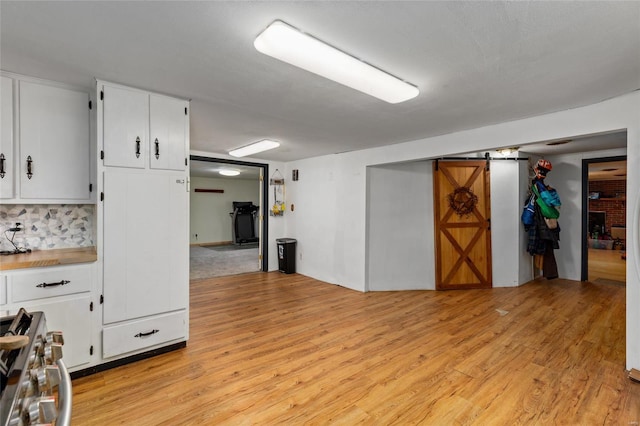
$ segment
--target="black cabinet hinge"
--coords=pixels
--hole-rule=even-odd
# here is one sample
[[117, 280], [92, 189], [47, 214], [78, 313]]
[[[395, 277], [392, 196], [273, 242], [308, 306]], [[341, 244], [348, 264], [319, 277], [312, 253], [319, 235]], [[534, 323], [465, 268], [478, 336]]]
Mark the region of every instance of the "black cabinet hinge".
[[93, 312], [93, 307], [94, 309], [93, 302], [90, 302], [90, 307], [89, 305], [90, 311], [91, 312]]
[[104, 299], [103, 295], [100, 295], [100, 304], [103, 304], [104, 303]]
[[93, 192], [92, 191], [93, 186], [91, 182], [89, 185], [89, 192]]
[[91, 345], [89, 351], [90, 355], [93, 355], [94, 349], [93, 345]]
[[102, 149], [100, 152], [100, 159], [103, 160], [104, 160], [104, 152]]
[[92, 102], [90, 99], [89, 104], [89, 109], [92, 110]]
[[100, 197], [100, 201], [104, 201], [104, 192], [101, 192]]
[[188, 160], [189, 159], [185, 158], [185, 166], [189, 165], [188, 164], [187, 162]]
[[186, 106], [185, 109], [185, 115], [188, 115], [188, 110]]
[[100, 100], [104, 100], [104, 91], [101, 91], [100, 94]]

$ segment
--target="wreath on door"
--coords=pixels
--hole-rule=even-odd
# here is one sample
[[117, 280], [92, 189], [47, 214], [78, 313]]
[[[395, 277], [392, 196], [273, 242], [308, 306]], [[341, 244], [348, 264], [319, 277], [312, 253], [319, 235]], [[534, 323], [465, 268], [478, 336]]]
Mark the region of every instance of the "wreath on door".
[[478, 202], [478, 198], [469, 187], [459, 187], [447, 196], [450, 208], [459, 216], [469, 216], [473, 211]]

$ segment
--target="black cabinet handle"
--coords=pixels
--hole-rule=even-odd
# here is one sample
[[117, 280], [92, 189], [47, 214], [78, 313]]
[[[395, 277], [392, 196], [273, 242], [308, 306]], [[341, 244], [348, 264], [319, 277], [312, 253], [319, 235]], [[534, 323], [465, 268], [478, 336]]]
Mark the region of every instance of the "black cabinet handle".
[[0, 153], [0, 178], [4, 178], [6, 173], [5, 166], [5, 157], [3, 153]]
[[61, 280], [60, 282], [48, 283], [43, 283], [36, 285], [36, 287], [43, 288], [59, 286], [62, 286], [67, 284], [71, 282], [68, 280]]
[[155, 155], [156, 159], [159, 159], [160, 154], [159, 149], [159, 142], [157, 138], [155, 140]]
[[149, 332], [143, 333], [142, 332], [135, 335], [134, 337], [136, 337], [140, 338], [145, 337], [158, 333], [160, 331], [157, 329], [153, 329], [153, 330]]
[[31, 156], [28, 156], [27, 159], [27, 175], [28, 179], [31, 179], [33, 175], [32, 166], [33, 161]]
[[136, 148], [135, 155], [136, 153], [136, 158], [139, 158], [140, 156], [140, 154], [141, 142], [139, 137], [136, 137]]

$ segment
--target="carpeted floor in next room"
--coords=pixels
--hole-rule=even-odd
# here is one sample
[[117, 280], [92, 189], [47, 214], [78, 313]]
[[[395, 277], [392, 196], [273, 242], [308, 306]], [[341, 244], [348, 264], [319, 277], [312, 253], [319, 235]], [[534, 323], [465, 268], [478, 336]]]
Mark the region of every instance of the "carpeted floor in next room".
[[229, 246], [206, 247], [198, 246], [190, 246], [190, 278], [191, 280], [232, 275], [250, 272], [255, 272], [259, 270], [258, 249], [257, 245], [239, 247]]

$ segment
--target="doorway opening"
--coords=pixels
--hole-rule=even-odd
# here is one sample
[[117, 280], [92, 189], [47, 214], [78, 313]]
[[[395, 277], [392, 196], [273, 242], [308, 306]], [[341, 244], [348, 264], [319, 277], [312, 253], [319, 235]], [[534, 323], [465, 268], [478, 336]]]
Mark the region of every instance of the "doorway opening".
[[627, 156], [608, 157], [587, 159], [582, 160], [582, 251], [581, 280], [599, 283], [625, 285], [626, 281], [626, 182]]
[[268, 165], [265, 164], [197, 156], [191, 156], [190, 185], [190, 280], [201, 279], [268, 270], [268, 245], [263, 243], [268, 241], [268, 222], [263, 219], [267, 217], [267, 189], [264, 184], [264, 176], [268, 176]]

